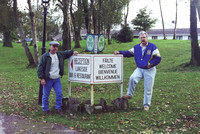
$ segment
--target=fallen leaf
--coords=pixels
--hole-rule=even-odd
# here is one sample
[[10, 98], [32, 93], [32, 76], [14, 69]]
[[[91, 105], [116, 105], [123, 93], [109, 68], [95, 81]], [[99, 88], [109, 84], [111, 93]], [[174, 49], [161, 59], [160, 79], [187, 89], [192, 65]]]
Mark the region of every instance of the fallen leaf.
[[177, 122], [181, 122], [181, 120], [177, 118], [176, 119]]
[[20, 133], [22, 133], [26, 131], [24, 129], [20, 129]]
[[46, 116], [42, 116], [43, 119], [47, 117]]
[[168, 126], [165, 130], [168, 132], [171, 132], [173, 130], [169, 127]]
[[183, 132], [186, 132], [188, 130], [185, 128], [180, 128], [179, 130]]
[[71, 127], [69, 127], [70, 130], [71, 128], [71, 130], [75, 128]]
[[99, 115], [98, 120], [101, 120], [101, 117]]
[[188, 127], [192, 126], [191, 125], [189, 121], [186, 125]]
[[85, 120], [86, 119], [83, 115], [82, 118], [82, 120]]

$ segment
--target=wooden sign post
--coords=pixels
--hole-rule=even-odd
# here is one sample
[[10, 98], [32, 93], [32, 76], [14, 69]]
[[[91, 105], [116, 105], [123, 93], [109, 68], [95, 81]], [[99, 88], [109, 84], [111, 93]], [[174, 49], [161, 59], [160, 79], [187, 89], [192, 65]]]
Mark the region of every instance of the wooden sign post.
[[68, 79], [69, 81], [68, 85], [69, 89], [69, 98], [71, 95], [71, 82], [73, 82], [86, 83], [91, 85], [91, 105], [94, 105], [94, 84], [113, 83], [121, 83], [121, 98], [123, 94], [123, 55], [105, 55], [107, 54], [102, 55], [98, 55], [94, 54], [94, 55], [83, 54], [79, 54], [76, 56], [71, 56], [68, 63]]

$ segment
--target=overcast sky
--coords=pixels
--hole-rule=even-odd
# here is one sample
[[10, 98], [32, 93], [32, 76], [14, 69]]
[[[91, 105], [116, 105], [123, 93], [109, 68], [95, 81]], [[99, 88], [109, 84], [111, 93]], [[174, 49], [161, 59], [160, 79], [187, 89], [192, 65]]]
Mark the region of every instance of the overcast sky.
[[[130, 2], [129, 9], [128, 22], [131, 23], [131, 20], [135, 18], [137, 13], [139, 12], [139, 9], [146, 7], [147, 7], [147, 9], [152, 11], [151, 18], [157, 19], [157, 22], [153, 28], [154, 29], [162, 29], [162, 24], [161, 17], [160, 13], [159, 0], [133, 0]], [[189, 28], [190, 26], [190, 6], [189, 1], [191, 0], [178, 0], [178, 15], [177, 28]], [[171, 22], [175, 20], [176, 2], [176, 0], [161, 0], [163, 15], [165, 24], [165, 28], [174, 28], [174, 23]], [[24, 7], [24, 6], [28, 7], [26, 0], [22, 0], [18, 1], [18, 6], [20, 7]], [[198, 28], [200, 28], [199, 19], [198, 20]], [[33, 0], [31, 1], [35, 1], [37, 0]], [[131, 26], [132, 28], [132, 23]]]
[[[152, 14], [151, 17], [158, 20], [155, 26], [154, 25], [154, 29], [160, 29], [162, 28], [162, 24], [160, 11], [159, 0], [132, 0], [130, 4], [129, 11], [128, 21], [130, 22], [131, 20], [135, 18], [136, 14], [140, 11], [138, 10], [147, 6], [148, 10], [152, 10]], [[178, 13], [177, 28], [189, 28], [190, 26], [190, 7], [189, 0], [178, 0]], [[162, 0], [161, 4], [162, 6], [163, 16], [165, 24], [165, 28], [174, 28], [174, 23], [171, 22], [175, 20], [176, 4], [176, 0]], [[198, 28], [200, 27], [199, 22], [198, 20]]]

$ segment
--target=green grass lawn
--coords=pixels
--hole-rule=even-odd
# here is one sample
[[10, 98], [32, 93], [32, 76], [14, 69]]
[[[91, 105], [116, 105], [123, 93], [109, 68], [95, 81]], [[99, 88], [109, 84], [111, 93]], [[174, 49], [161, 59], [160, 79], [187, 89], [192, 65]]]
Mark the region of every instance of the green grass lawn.
[[[191, 51], [190, 41], [172, 40], [150, 40], [148, 41], [156, 44], [160, 51], [162, 59], [161, 63], [157, 67], [157, 73], [154, 87], [154, 91], [152, 101], [152, 105], [149, 111], [143, 111], [143, 94], [144, 90], [143, 79], [138, 83], [133, 99], [129, 100], [129, 109], [126, 111], [121, 111], [102, 113], [89, 115], [85, 113], [67, 113], [65, 117], [54, 115], [46, 117], [43, 114], [41, 106], [37, 105], [39, 88], [39, 80], [37, 76], [36, 68], [27, 68], [28, 62], [23, 48], [21, 44], [13, 44], [13, 48], [2, 47], [2, 42], [0, 46], [0, 112], [11, 114], [20, 115], [40, 121], [54, 122], [63, 124], [75, 129], [93, 133], [174, 133], [186, 133], [197, 134], [200, 130], [200, 67], [184, 67], [190, 61]], [[120, 96], [120, 84], [100, 84], [98, 85], [94, 85], [95, 93], [94, 92], [95, 103], [98, 103], [99, 99], [103, 97], [108, 103]], [[86, 99], [90, 99], [90, 85], [86, 84], [72, 83], [72, 97], [76, 97], [82, 100]], [[136, 67], [134, 60], [134, 58], [124, 58], [124, 72], [123, 76], [124, 80], [124, 94], [126, 94], [128, 86], [128, 81], [130, 76]], [[114, 43], [111, 45], [106, 45], [104, 51], [100, 54], [112, 54], [116, 50], [127, 50], [131, 48], [136, 44], [139, 43], [139, 39], [134, 39], [133, 42], [127, 43]], [[64, 97], [68, 96], [67, 88], [68, 86], [68, 76], [66, 75], [61, 79]], [[50, 96], [50, 106], [51, 110], [54, 110], [55, 100], [55, 94], [53, 89]], [[85, 40], [81, 41], [82, 48], [76, 50], [80, 53], [85, 53]], [[67, 59], [65, 65], [65, 74], [67, 74]], [[39, 53], [41, 53], [41, 42], [39, 45]], [[33, 47], [29, 47], [32, 52], [33, 52]], [[46, 45], [48, 50], [49, 45]]]

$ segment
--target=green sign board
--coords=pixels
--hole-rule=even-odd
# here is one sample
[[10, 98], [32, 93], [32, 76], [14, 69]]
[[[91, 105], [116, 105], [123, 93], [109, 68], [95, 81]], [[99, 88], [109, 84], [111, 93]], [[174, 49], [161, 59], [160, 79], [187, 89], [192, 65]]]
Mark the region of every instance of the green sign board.
[[87, 34], [86, 43], [86, 51], [91, 51], [95, 53], [100, 52], [104, 50], [105, 42], [105, 38], [103, 34]]

